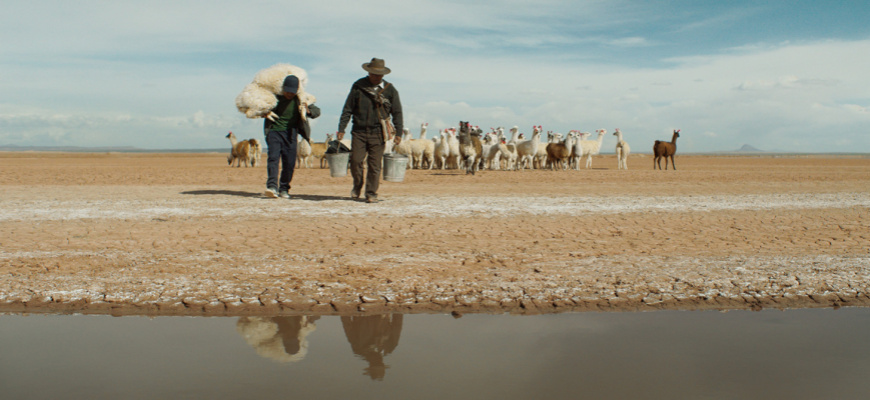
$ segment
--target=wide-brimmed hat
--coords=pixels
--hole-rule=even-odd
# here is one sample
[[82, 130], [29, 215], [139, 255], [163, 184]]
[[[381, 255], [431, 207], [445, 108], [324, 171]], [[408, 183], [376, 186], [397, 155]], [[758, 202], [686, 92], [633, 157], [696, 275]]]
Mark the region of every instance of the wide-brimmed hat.
[[392, 71], [385, 66], [385, 60], [377, 58], [372, 58], [371, 62], [362, 64], [362, 68], [367, 71], [374, 74], [380, 75], [384, 75], [388, 74]]

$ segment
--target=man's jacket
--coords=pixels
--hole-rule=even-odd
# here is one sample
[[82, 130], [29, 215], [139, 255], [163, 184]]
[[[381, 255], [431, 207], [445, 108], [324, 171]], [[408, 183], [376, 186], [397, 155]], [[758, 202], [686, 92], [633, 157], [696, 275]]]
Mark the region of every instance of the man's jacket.
[[[339, 132], [344, 132], [348, 124], [353, 116], [351, 132], [372, 131], [380, 132], [381, 127], [375, 107], [375, 101], [364, 89], [369, 89], [374, 87], [367, 76], [354, 83], [349, 93], [342, 111], [339, 123]], [[402, 132], [403, 126], [403, 116], [401, 103], [398, 92], [393, 85], [383, 80], [386, 89], [381, 93], [389, 103], [387, 114], [392, 117], [392, 122], [398, 132]]]
[[[299, 114], [299, 118], [294, 118], [298, 132], [304, 139], [310, 143], [311, 131], [308, 119], [318, 118], [322, 112], [317, 106], [313, 104], [314, 96], [306, 94], [300, 97], [296, 97], [295, 102], [298, 105], [296, 109]], [[273, 111], [279, 114], [283, 114], [283, 109], [295, 101], [293, 100], [288, 100], [281, 95], [277, 97], [279, 101], [278, 104]], [[267, 118], [265, 121], [265, 130], [268, 131], [275, 123]]]

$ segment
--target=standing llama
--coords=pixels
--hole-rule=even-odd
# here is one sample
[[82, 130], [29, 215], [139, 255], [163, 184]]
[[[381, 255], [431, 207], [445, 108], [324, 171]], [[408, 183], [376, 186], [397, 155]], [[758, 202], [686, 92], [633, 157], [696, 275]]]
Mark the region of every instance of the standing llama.
[[480, 132], [478, 132], [477, 128], [474, 128], [474, 135], [472, 132], [472, 127], [469, 126], [469, 122], [460, 121], [460, 125], [458, 137], [461, 158], [465, 164], [466, 174], [470, 174], [474, 175], [478, 167], [479, 162], [482, 155], [482, 144], [479, 137]]
[[516, 149], [518, 154], [517, 165], [517, 169], [521, 171], [527, 167], [531, 169], [534, 165], [535, 156], [537, 155], [538, 149], [541, 142], [540, 137], [541, 139], [542, 126], [533, 126], [533, 132], [532, 139], [520, 142], [517, 144]]
[[260, 164], [261, 157], [262, 151], [262, 146], [259, 140], [252, 138], [247, 141], [250, 143], [250, 153], [249, 153], [251, 160], [251, 164], [253, 168]]
[[661, 171], [661, 159], [665, 158], [665, 170], [667, 170], [668, 162], [668, 158], [670, 158], [672, 168], [675, 170], [674, 156], [677, 148], [676, 146], [677, 138], [681, 136], [679, 134], [680, 130], [674, 130], [671, 142], [667, 142], [656, 140], [653, 147], [654, 159], [654, 169], [656, 169], [656, 164]]
[[617, 127], [612, 135], [617, 136], [617, 141], [615, 150], [617, 158], [618, 164], [618, 169], [627, 169], [627, 159], [630, 153], [630, 147], [628, 143], [623, 140], [622, 132]]
[[231, 152], [228, 158], [228, 163], [231, 167], [235, 161], [236, 167], [240, 167], [243, 162], [247, 168], [249, 161], [252, 167], [255, 167], [260, 155], [261, 147], [259, 143], [256, 139], [245, 140], [238, 142], [235, 136], [232, 132], [229, 132], [227, 136], [231, 143]]
[[[587, 169], [591, 168], [592, 162], [592, 157], [599, 154], [604, 135], [606, 134], [606, 129], [597, 129], [598, 136], [596, 140], [580, 140], [581, 158], [584, 156], [586, 157], [586, 161], [585, 168]], [[579, 165], [577, 167], [579, 170]]]
[[297, 168], [303, 167], [306, 168], [311, 168], [312, 147], [310, 142], [299, 135], [297, 139]]
[[570, 131], [564, 141], [557, 141], [550, 143], [548, 143], [546, 149], [548, 157], [547, 162], [552, 170], [554, 170], [558, 167], [561, 171], [567, 169], [569, 160], [573, 150], [575, 138], [575, 132]]
[[447, 166], [447, 161], [450, 156], [449, 139], [449, 132], [446, 130], [441, 130], [440, 133], [439, 139], [435, 146], [434, 154], [434, 158], [438, 163], [440, 165], [440, 169], [444, 170]]

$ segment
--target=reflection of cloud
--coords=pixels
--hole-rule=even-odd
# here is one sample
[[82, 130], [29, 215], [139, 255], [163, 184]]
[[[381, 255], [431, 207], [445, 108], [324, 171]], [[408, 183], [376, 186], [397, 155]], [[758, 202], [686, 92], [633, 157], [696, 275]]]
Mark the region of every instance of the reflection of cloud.
[[306, 337], [315, 330], [314, 321], [320, 317], [296, 316], [289, 317], [274, 317], [270, 318], [256, 317], [242, 317], [237, 321], [236, 328], [248, 344], [255, 348], [260, 356], [282, 362], [295, 362], [303, 360], [307, 354], [308, 344]]
[[370, 376], [374, 380], [382, 380], [388, 367], [384, 362], [383, 358], [394, 351], [398, 344], [402, 326], [403, 316], [399, 314], [391, 314], [389, 315], [359, 316], [353, 317], [341, 317], [344, 330], [353, 352], [368, 361], [369, 365], [365, 370], [364, 374]]

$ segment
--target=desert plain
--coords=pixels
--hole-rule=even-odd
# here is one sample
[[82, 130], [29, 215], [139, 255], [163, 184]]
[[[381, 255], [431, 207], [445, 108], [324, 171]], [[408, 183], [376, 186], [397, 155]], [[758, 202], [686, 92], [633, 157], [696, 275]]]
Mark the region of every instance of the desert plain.
[[589, 170], [482, 171], [472, 176], [456, 170], [408, 170], [402, 182], [382, 182], [377, 205], [351, 200], [351, 176], [335, 178], [319, 167], [296, 169], [290, 200], [263, 198], [266, 168], [228, 167], [225, 153], [84, 153], [9, 152], [0, 154], [0, 312], [136, 315], [342, 315], [392, 312], [413, 313], [535, 313], [677, 309], [741, 309], [870, 306], [870, 155], [676, 155], [677, 170], [653, 170], [651, 155], [632, 154], [628, 170], [618, 170], [614, 155], [598, 155]]

